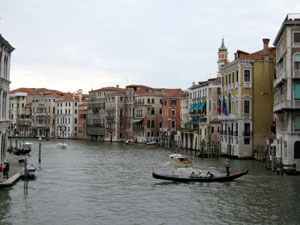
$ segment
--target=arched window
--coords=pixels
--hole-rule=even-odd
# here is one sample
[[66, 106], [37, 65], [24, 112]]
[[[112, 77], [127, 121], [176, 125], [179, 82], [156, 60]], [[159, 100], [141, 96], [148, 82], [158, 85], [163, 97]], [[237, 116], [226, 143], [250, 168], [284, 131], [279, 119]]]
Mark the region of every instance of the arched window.
[[151, 122], [151, 127], [154, 128], [155, 128], [155, 123], [153, 119]]
[[148, 120], [147, 123], [147, 128], [150, 128], [150, 120]]
[[296, 141], [298, 142], [295, 142], [294, 147], [294, 159], [300, 159], [300, 141]]

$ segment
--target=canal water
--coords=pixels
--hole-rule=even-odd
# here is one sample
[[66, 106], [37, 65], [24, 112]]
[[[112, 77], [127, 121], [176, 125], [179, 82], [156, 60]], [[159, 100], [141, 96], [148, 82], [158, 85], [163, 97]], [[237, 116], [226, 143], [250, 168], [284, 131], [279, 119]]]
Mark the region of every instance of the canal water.
[[[177, 183], [158, 180], [152, 178], [152, 170], [168, 174], [172, 170], [179, 174], [188, 174], [191, 169], [177, 169], [170, 164], [168, 156], [174, 152], [161, 148], [151, 148], [141, 144], [125, 145], [118, 143], [103, 143], [67, 140], [68, 149], [57, 148], [58, 140], [42, 141], [42, 156], [40, 166], [38, 162], [38, 140], [25, 139], [33, 143], [32, 152], [28, 162], [35, 164], [39, 168], [37, 180], [29, 182], [28, 195], [24, 194], [22, 180], [9, 189], [0, 190], [0, 225], [23, 225], [58, 224], [62, 225], [93, 224], [176, 224], [180, 225], [187, 224], [300, 224], [300, 176], [278, 176], [270, 171], [265, 170], [263, 163], [250, 160], [231, 160], [231, 173], [248, 168], [250, 173], [233, 182], [225, 183]], [[193, 152], [180, 152], [189, 157], [193, 162], [195, 170], [210, 171], [217, 175], [225, 174], [224, 158], [214, 159], [202, 159], [194, 156]]]

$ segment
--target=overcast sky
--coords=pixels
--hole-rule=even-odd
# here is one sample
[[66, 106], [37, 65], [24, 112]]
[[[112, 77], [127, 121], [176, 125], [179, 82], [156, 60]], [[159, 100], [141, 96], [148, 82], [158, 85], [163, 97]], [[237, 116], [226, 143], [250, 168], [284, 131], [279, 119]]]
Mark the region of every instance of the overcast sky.
[[123, 87], [130, 84], [141, 84], [154, 87], [177, 88], [187, 89], [193, 82], [202, 81], [215, 77], [217, 73], [217, 52], [223, 36], [229, 52], [229, 59], [232, 60], [234, 52], [238, 49], [251, 53], [263, 48], [262, 38], [270, 38], [271, 46], [283, 21], [288, 13], [300, 13], [300, 0], [213, 0], [209, 1], [199, 0], [0, 0], [0, 33], [16, 50], [12, 53], [11, 68], [11, 90], [21, 87], [42, 87], [72, 92], [82, 88], [85, 94], [92, 89], [96, 89], [102, 87], [119, 85]]

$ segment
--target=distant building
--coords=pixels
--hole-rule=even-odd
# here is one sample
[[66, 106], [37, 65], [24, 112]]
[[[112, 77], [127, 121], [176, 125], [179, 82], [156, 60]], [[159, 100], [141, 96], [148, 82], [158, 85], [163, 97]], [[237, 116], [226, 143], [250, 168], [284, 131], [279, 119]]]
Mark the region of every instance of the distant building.
[[14, 48], [0, 35], [0, 163], [3, 163], [6, 158], [6, 152], [8, 145], [7, 146], [10, 125], [9, 124], [9, 94], [10, 74], [11, 54], [14, 50]]
[[297, 171], [300, 171], [300, 14], [288, 14], [283, 22], [274, 42], [277, 54], [276, 57], [276, 77], [273, 84], [274, 92], [274, 105], [273, 109], [276, 119], [276, 140], [274, 140], [275, 150], [275, 154], [278, 160], [285, 165], [291, 165], [295, 164]]
[[85, 103], [79, 104], [78, 109], [79, 116], [78, 121], [78, 139], [87, 139], [89, 138], [86, 131], [86, 127], [88, 111], [88, 105], [86, 101]]

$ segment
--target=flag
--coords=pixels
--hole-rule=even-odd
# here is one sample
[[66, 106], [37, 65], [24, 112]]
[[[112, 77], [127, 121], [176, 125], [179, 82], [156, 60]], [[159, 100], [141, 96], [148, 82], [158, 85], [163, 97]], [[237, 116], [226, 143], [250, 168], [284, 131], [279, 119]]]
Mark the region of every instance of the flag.
[[224, 115], [227, 116], [228, 116], [228, 114], [225, 100], [224, 96], [223, 95], [223, 99], [222, 110]]
[[221, 108], [221, 101], [218, 97], [217, 102], [218, 113], [220, 116], [222, 111]]

